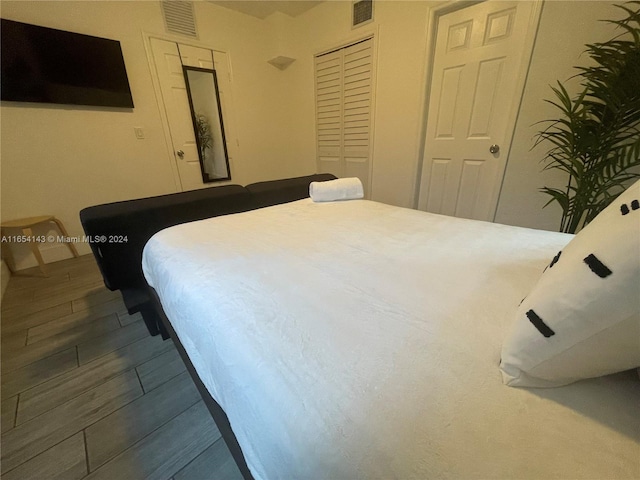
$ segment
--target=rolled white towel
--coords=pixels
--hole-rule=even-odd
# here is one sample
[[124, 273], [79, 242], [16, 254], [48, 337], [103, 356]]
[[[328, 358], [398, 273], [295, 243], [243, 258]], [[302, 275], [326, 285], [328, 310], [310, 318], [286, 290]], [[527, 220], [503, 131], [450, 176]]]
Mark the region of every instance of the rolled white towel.
[[359, 178], [353, 177], [351, 178], [344, 178], [321, 182], [311, 182], [309, 188], [310, 196], [314, 202], [325, 202], [341, 200], [359, 199], [364, 197], [363, 186]]

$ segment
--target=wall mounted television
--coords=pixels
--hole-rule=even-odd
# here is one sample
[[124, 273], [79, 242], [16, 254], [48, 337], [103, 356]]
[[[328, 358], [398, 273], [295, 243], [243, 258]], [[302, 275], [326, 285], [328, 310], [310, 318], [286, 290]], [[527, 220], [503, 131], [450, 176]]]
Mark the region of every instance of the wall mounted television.
[[4, 101], [45, 103], [130, 108], [134, 106], [121, 48], [118, 41], [1, 19], [0, 30], [0, 98]]

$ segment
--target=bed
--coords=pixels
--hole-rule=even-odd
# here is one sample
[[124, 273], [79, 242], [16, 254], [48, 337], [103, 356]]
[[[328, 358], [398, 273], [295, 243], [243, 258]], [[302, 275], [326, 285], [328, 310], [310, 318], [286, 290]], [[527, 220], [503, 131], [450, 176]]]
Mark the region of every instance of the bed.
[[597, 478], [640, 478], [640, 381], [635, 369], [554, 388], [513, 388], [503, 385], [499, 367], [502, 343], [516, 309], [556, 254], [573, 238], [569, 235], [441, 216], [364, 200], [318, 203], [306, 200], [175, 226], [155, 234], [144, 248], [143, 273], [158, 297], [171, 326], [206, 390], [224, 411], [254, 479]]

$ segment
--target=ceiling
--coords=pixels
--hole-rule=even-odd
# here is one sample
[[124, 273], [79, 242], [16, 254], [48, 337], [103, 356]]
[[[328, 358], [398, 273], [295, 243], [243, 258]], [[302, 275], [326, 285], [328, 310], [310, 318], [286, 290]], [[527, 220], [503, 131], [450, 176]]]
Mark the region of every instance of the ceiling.
[[309, 10], [322, 1], [300, 0], [291, 0], [287, 1], [275, 0], [208, 0], [213, 3], [220, 6], [241, 12], [258, 18], [263, 19], [276, 12], [280, 12], [290, 16], [295, 17]]

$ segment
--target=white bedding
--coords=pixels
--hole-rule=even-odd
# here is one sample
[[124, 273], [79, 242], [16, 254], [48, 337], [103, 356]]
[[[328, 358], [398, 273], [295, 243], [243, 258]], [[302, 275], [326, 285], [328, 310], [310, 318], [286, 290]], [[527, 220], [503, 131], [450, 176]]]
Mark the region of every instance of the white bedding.
[[640, 381], [635, 370], [554, 389], [519, 389], [503, 386], [498, 368], [501, 344], [518, 305], [553, 256], [568, 242], [572, 236], [434, 215], [363, 200], [317, 204], [308, 200], [171, 227], [154, 235], [145, 248], [143, 262], [145, 277], [158, 293], [164, 309], [205, 386], [225, 411], [255, 479], [614, 478], [640, 478]]

